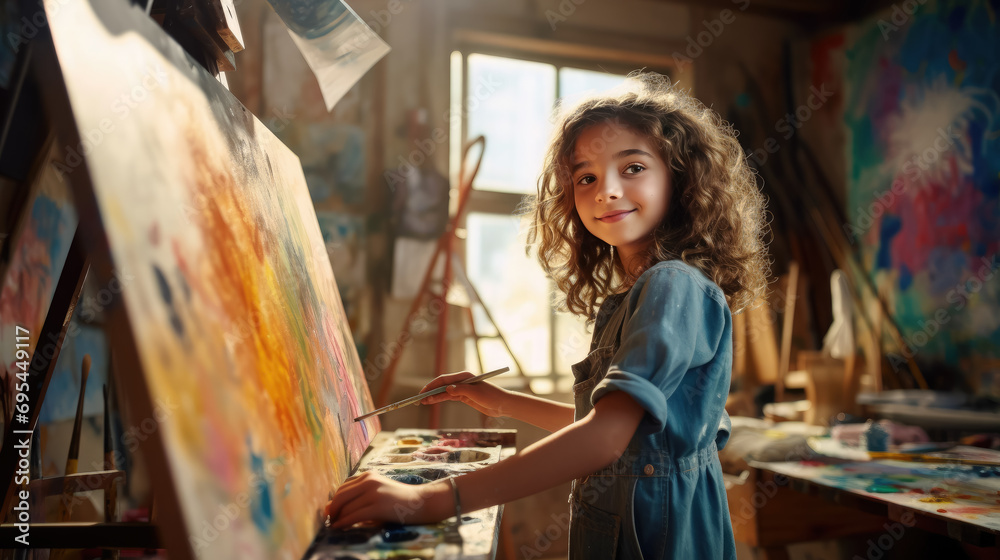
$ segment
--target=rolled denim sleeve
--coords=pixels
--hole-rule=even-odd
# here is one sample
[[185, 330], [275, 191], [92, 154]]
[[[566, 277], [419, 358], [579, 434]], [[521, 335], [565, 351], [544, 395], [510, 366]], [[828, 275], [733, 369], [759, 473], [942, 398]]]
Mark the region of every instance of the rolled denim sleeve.
[[638, 429], [640, 433], [654, 433], [665, 429], [668, 412], [668, 401], [685, 379], [685, 375], [693, 368], [706, 364], [712, 360], [725, 330], [727, 307], [716, 298], [709, 293], [709, 286], [719, 289], [692, 270], [668, 266], [652, 269], [641, 277], [630, 293], [621, 333], [621, 345], [611, 361], [607, 375], [593, 390], [591, 397], [593, 403], [612, 391], [620, 390], [628, 394], [647, 411]]

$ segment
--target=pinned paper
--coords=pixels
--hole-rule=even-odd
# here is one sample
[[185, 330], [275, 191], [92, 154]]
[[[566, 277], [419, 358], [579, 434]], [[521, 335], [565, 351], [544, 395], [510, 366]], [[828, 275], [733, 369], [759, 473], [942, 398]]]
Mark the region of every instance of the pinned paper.
[[318, 80], [327, 110], [332, 110], [333, 106], [356, 84], [364, 74], [389, 52], [390, 48], [354, 11], [341, 0], [268, 0], [272, 7], [288, 28], [290, 35]]

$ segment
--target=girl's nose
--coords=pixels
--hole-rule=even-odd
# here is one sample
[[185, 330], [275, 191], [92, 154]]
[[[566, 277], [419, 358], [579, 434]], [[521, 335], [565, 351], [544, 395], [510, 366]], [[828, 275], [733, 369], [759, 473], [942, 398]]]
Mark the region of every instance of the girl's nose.
[[619, 199], [622, 195], [621, 186], [617, 178], [611, 178], [602, 182], [596, 194], [597, 202], [604, 203]]

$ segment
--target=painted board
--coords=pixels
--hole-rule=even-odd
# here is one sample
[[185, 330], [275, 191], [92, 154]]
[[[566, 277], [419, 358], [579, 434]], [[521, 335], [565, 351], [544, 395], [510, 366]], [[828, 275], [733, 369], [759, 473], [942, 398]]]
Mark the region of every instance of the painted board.
[[[46, 6], [73, 127], [59, 131], [85, 154], [85, 162], [70, 175], [82, 222], [100, 223], [109, 249], [107, 262], [98, 261], [98, 273], [109, 279], [116, 270], [127, 269], [130, 277], [110, 311], [113, 328], [123, 328], [134, 343], [125, 349], [126, 393], [143, 417], [127, 419], [129, 426], [156, 420], [148, 451], [159, 475], [157, 504], [165, 504], [161, 521], [172, 558], [300, 559], [319, 528], [322, 505], [357, 463], [379, 426], [377, 420], [354, 424], [353, 417], [373, 408], [299, 161], [269, 130], [137, 8], [119, 0], [68, 0]], [[88, 249], [103, 254], [103, 239], [91, 236]]]
[[851, 30], [845, 50], [844, 81], [849, 93], [844, 104], [847, 135], [849, 222], [844, 229], [860, 243], [865, 268], [873, 278], [884, 276], [892, 282], [891, 309], [909, 349], [888, 356], [895, 369], [905, 369], [905, 355], [914, 355], [917, 361], [951, 367], [966, 376], [965, 386], [986, 394], [1000, 391], [1000, 376], [995, 387], [986, 387], [1000, 363], [1000, 200], [1000, 140], [998, 118], [1000, 94], [995, 74], [1000, 55], [1000, 36], [995, 29], [995, 5], [982, 1], [931, 0], [906, 13], [894, 5]]
[[814, 461], [796, 462], [754, 463], [754, 466], [873, 499], [905, 507], [928, 515], [971, 524], [994, 533], [1000, 533], [1000, 504], [996, 501], [1000, 488], [1000, 479], [990, 468], [965, 465], [914, 463], [906, 461], [884, 460], [886, 461], [851, 462], [836, 464], [823, 464]]

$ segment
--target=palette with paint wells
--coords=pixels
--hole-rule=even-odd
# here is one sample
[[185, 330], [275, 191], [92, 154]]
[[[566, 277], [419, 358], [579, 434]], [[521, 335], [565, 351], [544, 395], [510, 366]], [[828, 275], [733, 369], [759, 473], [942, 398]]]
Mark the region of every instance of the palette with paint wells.
[[[379, 526], [353, 527], [346, 530], [322, 529], [305, 557], [309, 560], [350, 560], [399, 558], [429, 560], [465, 559], [473, 560], [494, 558], [502, 505], [464, 514], [460, 525], [453, 519], [430, 525], [408, 525], [389, 523]], [[404, 429], [378, 434], [364, 455], [355, 473], [374, 472], [405, 484], [425, 484], [453, 476], [459, 476], [494, 463], [514, 453], [516, 430], [426, 430]]]

